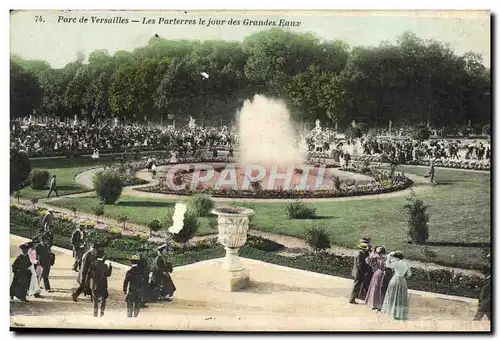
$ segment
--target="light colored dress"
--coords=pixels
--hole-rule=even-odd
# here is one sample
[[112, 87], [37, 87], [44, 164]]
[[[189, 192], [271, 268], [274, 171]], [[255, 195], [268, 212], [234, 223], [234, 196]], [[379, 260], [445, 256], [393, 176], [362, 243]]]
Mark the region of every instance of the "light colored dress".
[[411, 276], [411, 272], [409, 264], [403, 260], [399, 260], [391, 255], [387, 255], [386, 267], [394, 269], [394, 274], [389, 283], [381, 311], [383, 313], [391, 315], [395, 320], [407, 320], [409, 315], [408, 296], [408, 291], [407, 282], [405, 276]]
[[29, 258], [31, 262], [31, 264], [30, 269], [32, 274], [31, 277], [30, 284], [28, 290], [27, 295], [32, 296], [42, 293], [39, 285], [39, 279], [35, 270], [35, 266], [38, 262], [37, 261], [37, 257], [36, 252], [33, 248], [28, 251]]

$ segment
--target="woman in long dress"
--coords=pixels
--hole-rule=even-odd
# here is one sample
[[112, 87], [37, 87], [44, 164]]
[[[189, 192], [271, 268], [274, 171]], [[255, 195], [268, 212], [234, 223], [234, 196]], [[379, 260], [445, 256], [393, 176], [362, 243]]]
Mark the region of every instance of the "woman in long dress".
[[409, 264], [403, 260], [404, 256], [400, 250], [395, 252], [392, 252], [387, 256], [386, 267], [390, 268], [394, 270], [394, 275], [389, 283], [382, 307], [381, 312], [391, 315], [395, 320], [407, 320], [409, 315], [408, 300], [408, 291], [407, 282], [405, 276], [411, 276], [411, 272]]
[[377, 246], [372, 254], [368, 257], [366, 259], [367, 264], [372, 268], [373, 274], [367, 292], [365, 302], [372, 310], [380, 310], [382, 306], [382, 294], [381, 289], [385, 273], [384, 274], [385, 266], [383, 256], [385, 255], [386, 251], [383, 246]]
[[28, 254], [31, 264], [30, 268], [31, 274], [30, 284], [28, 290], [27, 295], [36, 297], [40, 297], [41, 289], [39, 285], [39, 278], [36, 271], [36, 267], [40, 265], [38, 265], [37, 255], [32, 242], [30, 242], [26, 244], [29, 247], [28, 252]]
[[171, 263], [165, 260], [165, 257], [167, 249], [167, 245], [163, 245], [158, 248], [158, 255], [153, 266], [151, 280], [150, 284], [151, 290], [155, 292], [159, 300], [166, 300], [171, 301], [175, 291], [177, 290], [174, 284], [170, 275], [174, 271]]

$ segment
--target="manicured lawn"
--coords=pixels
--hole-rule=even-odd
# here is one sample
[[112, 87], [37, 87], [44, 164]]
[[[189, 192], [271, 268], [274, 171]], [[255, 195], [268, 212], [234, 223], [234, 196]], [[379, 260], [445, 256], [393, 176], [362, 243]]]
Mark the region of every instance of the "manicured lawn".
[[[114, 205], [106, 205], [104, 216], [117, 220], [120, 216], [125, 215], [128, 217], [129, 221], [146, 226], [148, 222], [154, 219], [164, 220], [168, 208], [173, 208], [176, 201], [162, 200], [147, 200], [142, 198], [124, 197], [120, 198], [119, 202]], [[70, 209], [74, 206], [79, 211], [91, 213], [93, 207], [97, 205], [99, 201], [97, 197], [68, 198], [63, 198], [51, 202], [52, 205]], [[209, 218], [200, 218], [200, 226], [197, 235], [207, 235], [216, 233], [217, 231], [209, 226]]]
[[[64, 158], [42, 159], [34, 159], [30, 160], [32, 169], [36, 168], [46, 170], [52, 175], [55, 174], [57, 179], [57, 189], [59, 195], [65, 195], [89, 190], [78, 184], [74, 180], [76, 175], [88, 169], [111, 163], [111, 157], [102, 157], [98, 160], [93, 160], [89, 158], [70, 159]], [[44, 190], [34, 190], [30, 187], [26, 187], [21, 190], [21, 197], [27, 199], [38, 198], [42, 198], [46, 197], [48, 193], [48, 189]]]
[[[421, 247], [407, 244], [407, 217], [402, 208], [406, 201], [405, 196], [378, 200], [370, 199], [326, 202], [310, 204], [317, 208], [317, 215], [322, 218], [311, 220], [288, 220], [284, 214], [286, 202], [244, 204], [256, 211], [252, 223], [252, 228], [269, 232], [298, 237], [302, 237], [306, 227], [313, 225], [323, 225], [330, 233], [333, 244], [353, 248], [361, 237], [371, 237], [373, 245], [385, 245], [388, 250], [402, 250], [409, 259], [424, 260]], [[430, 232], [429, 241], [440, 242], [490, 242], [491, 219], [490, 214], [491, 207], [490, 174], [438, 169], [435, 178], [439, 186], [423, 191], [418, 195], [429, 207], [430, 220], [429, 224]], [[125, 213], [132, 221], [143, 224], [152, 219], [164, 216], [163, 210], [174, 202], [147, 199], [123, 198], [118, 205], [106, 207], [106, 215], [115, 218]], [[467, 266], [484, 263], [482, 250], [478, 248], [452, 247], [428, 247], [438, 255], [431, 261], [443, 264]], [[61, 199], [52, 203], [68, 208], [74, 206], [83, 211], [90, 212], [92, 206], [98, 202], [96, 198], [80, 198], [76, 199]], [[404, 172], [422, 175], [427, 173], [427, 168], [402, 166]]]

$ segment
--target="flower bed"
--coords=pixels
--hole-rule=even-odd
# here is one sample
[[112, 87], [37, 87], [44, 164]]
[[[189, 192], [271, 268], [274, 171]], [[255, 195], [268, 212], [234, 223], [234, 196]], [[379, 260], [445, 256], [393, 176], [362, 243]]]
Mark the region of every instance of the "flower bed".
[[[243, 257], [259, 260], [279, 265], [347, 278], [351, 278], [351, 271], [354, 260], [352, 256], [336, 255], [329, 253], [307, 253], [294, 257], [290, 257], [279, 255], [272, 251], [282, 250], [283, 246], [260, 237], [248, 236], [248, 243], [241, 248], [239, 253]], [[410, 289], [429, 291], [439, 293], [477, 298], [479, 294], [483, 279], [479, 276], [468, 276], [448, 270], [426, 270], [418, 268], [412, 268], [413, 275], [408, 279], [408, 285]], [[140, 236], [124, 236], [117, 227], [113, 227], [109, 231], [105, 230], [91, 229], [90, 238], [91, 242], [98, 242], [104, 246], [106, 259], [129, 264], [128, 259], [132, 253], [139, 252], [145, 257], [151, 266], [156, 254], [156, 244], [144, 238], [144, 234]], [[173, 242], [170, 257], [173, 266], [180, 266], [204, 260], [224, 257], [224, 248], [213, 237], [195, 243], [191, 243], [183, 247]], [[13, 205], [10, 211], [11, 233], [25, 237], [31, 238], [31, 231], [37, 229], [39, 220], [38, 209], [29, 209]], [[54, 227], [54, 245], [71, 250], [70, 237], [76, 226], [74, 222], [62, 219], [56, 217]]]
[[[460, 169], [483, 170], [491, 170], [491, 165], [490, 160], [481, 160], [483, 161], [468, 159], [470, 160], [463, 159], [459, 159], [437, 158], [434, 163], [436, 167], [442, 167]], [[383, 155], [379, 154], [374, 155], [361, 155], [355, 158], [355, 161], [372, 162], [389, 162]], [[406, 163], [408, 165], [423, 165], [430, 166], [430, 162], [431, 162], [429, 158], [425, 158], [418, 160], [413, 160]]]
[[401, 173], [396, 176], [390, 177], [387, 171], [374, 169], [366, 169], [360, 170], [356, 168], [348, 168], [347, 171], [373, 176], [376, 180], [369, 184], [361, 185], [356, 184], [338, 189], [324, 189], [311, 191], [299, 190], [284, 190], [280, 189], [268, 190], [263, 190], [258, 188], [254, 190], [204, 188], [176, 190], [158, 185], [136, 188], [137, 191], [178, 195], [183, 195], [206, 194], [215, 197], [254, 198], [273, 198], [277, 199], [308, 198], [323, 198], [344, 197], [368, 195], [387, 193], [407, 189], [413, 182]]

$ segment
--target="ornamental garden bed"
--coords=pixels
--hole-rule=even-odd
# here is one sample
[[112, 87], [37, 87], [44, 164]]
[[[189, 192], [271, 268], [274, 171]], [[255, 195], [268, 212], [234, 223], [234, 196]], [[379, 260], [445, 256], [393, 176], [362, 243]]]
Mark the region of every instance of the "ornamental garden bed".
[[[435, 167], [441, 167], [459, 169], [482, 170], [488, 171], [491, 170], [491, 164], [489, 160], [475, 160], [439, 158], [435, 160]], [[386, 158], [382, 155], [379, 154], [375, 155], [363, 155], [355, 157], [355, 161], [372, 162], [388, 162]], [[430, 162], [431, 162], [429, 158], [418, 160], [413, 160], [404, 164], [411, 165], [421, 165], [430, 166]]]
[[284, 190], [280, 189], [270, 190], [263, 190], [259, 188], [250, 190], [238, 189], [220, 189], [201, 187], [201, 186], [196, 189], [188, 189], [174, 190], [167, 187], [158, 185], [136, 188], [137, 191], [178, 195], [184, 195], [188, 196], [198, 194], [206, 194], [215, 197], [250, 198], [286, 199], [326, 198], [359, 196], [388, 193], [406, 189], [413, 184], [411, 180], [401, 173], [397, 173], [391, 177], [388, 171], [379, 169], [369, 168], [357, 169], [359, 168], [347, 168], [346, 171], [363, 174], [373, 177], [374, 181], [369, 184], [360, 185], [355, 183], [353, 185], [342, 187], [335, 189], [325, 189], [308, 191], [302, 190]]
[[[284, 249], [282, 245], [260, 237], [248, 236], [248, 241], [239, 251], [240, 256], [279, 265], [330, 275], [347, 278], [351, 278], [351, 272], [354, 259], [350, 256], [327, 253], [306, 253], [293, 257], [276, 254]], [[449, 270], [428, 270], [417, 268], [412, 268], [413, 275], [408, 279], [408, 285], [410, 289], [427, 291], [445, 294], [462, 296], [474, 298], [478, 297], [483, 279], [479, 276], [469, 276]], [[149, 241], [143, 235], [128, 236], [113, 230], [102, 230], [90, 228], [90, 240], [104, 245], [106, 259], [127, 264], [132, 253], [140, 252], [151, 264], [156, 254], [157, 244]], [[174, 266], [181, 266], [205, 260], [223, 257], [225, 253], [223, 247], [217, 243], [215, 237], [184, 245], [172, 244], [171, 261]], [[28, 238], [32, 237], [31, 233], [37, 228], [41, 214], [37, 209], [28, 210], [13, 206], [10, 211], [11, 233], [17, 235]], [[56, 218], [54, 226], [54, 245], [71, 250], [70, 240], [76, 226], [72, 221]]]

